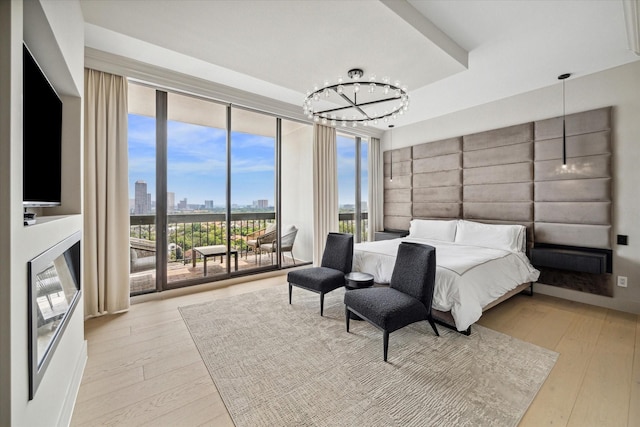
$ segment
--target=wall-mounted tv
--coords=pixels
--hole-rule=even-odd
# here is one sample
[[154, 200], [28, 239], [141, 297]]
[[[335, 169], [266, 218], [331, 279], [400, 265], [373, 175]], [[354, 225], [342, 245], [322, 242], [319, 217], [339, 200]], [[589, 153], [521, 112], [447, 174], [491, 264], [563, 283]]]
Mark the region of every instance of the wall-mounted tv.
[[23, 44], [23, 207], [36, 207], [57, 206], [61, 204], [61, 162], [62, 140], [62, 113], [63, 103], [53, 87], [27, 47]]

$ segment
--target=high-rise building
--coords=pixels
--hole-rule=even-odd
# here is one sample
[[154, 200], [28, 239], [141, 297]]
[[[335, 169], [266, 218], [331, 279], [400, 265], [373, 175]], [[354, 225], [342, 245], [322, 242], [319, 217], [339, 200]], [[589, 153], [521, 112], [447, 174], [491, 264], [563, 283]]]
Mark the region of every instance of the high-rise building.
[[214, 201], [212, 200], [206, 200], [204, 201], [205, 207], [205, 209], [210, 210], [212, 210], [214, 207]]
[[134, 214], [142, 215], [150, 212], [150, 194], [147, 193], [147, 184], [144, 180], [139, 180], [135, 182], [135, 185]]
[[175, 205], [175, 193], [173, 192], [167, 192], [167, 209], [170, 213], [171, 212], [175, 211], [176, 206]]
[[187, 208], [187, 198], [183, 198], [185, 199], [179, 201], [178, 206], [178, 210], [186, 210]]
[[268, 200], [266, 199], [261, 199], [253, 201], [253, 207], [258, 208], [267, 208], [268, 206]]

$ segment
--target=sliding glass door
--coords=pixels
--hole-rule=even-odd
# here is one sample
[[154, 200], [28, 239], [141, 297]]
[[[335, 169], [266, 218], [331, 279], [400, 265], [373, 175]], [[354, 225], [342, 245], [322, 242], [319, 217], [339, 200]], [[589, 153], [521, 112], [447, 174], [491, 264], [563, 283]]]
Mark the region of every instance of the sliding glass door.
[[278, 236], [277, 217], [276, 165], [277, 161], [276, 142], [277, 119], [274, 117], [238, 108], [231, 108], [230, 177], [230, 202], [228, 207], [233, 223], [231, 231], [232, 244], [242, 258], [242, 264], [246, 270], [254, 270], [277, 266], [278, 258], [274, 256]]
[[165, 222], [167, 249], [167, 288], [193, 281], [225, 275], [229, 274], [227, 254], [228, 235], [227, 230], [227, 106], [187, 95], [167, 93], [166, 189], [158, 198], [166, 194]]

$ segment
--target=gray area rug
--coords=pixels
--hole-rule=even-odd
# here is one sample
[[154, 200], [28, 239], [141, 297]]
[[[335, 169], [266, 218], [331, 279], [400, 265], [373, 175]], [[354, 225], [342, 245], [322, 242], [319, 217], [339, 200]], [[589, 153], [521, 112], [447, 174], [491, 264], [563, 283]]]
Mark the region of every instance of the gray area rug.
[[319, 295], [294, 287], [292, 305], [288, 304], [287, 286], [279, 287], [178, 308], [235, 424], [243, 426], [516, 426], [526, 411], [557, 360], [558, 354], [477, 325], [473, 325], [470, 337], [439, 326], [440, 337], [436, 337], [426, 320], [390, 334], [388, 363], [383, 362], [382, 332], [363, 321], [351, 321], [350, 333], [346, 333], [343, 302], [344, 288], [325, 295], [324, 317], [319, 316]]

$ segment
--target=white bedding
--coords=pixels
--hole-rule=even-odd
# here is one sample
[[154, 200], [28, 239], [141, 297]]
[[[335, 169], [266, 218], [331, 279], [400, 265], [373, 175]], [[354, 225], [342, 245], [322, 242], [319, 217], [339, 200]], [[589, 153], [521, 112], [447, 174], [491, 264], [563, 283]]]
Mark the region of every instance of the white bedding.
[[407, 241], [427, 244], [436, 248], [436, 282], [432, 307], [441, 311], [451, 311], [457, 330], [464, 331], [481, 317], [483, 308], [509, 291], [524, 283], [537, 281], [540, 272], [533, 267], [524, 253], [436, 240], [429, 240], [407, 237], [400, 239], [395, 239], [355, 244], [354, 253], [353, 271], [365, 272], [373, 274], [375, 283], [389, 283], [392, 274], [398, 247], [401, 241]]

